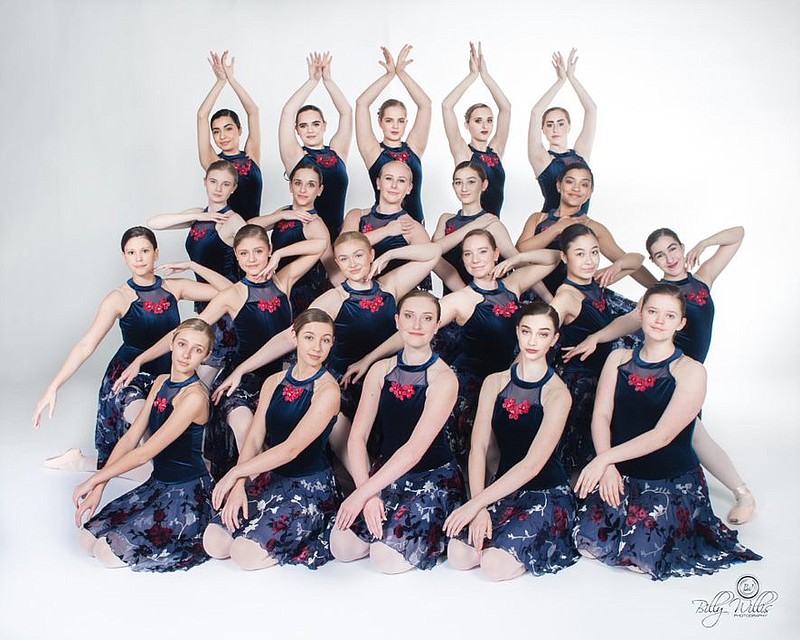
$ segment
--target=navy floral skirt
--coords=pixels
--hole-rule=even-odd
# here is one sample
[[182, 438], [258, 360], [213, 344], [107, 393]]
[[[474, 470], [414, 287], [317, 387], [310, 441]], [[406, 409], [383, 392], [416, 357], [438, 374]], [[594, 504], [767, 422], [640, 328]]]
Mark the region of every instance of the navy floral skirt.
[[709, 499], [705, 476], [699, 466], [691, 471], [673, 478], [646, 480], [623, 476], [625, 492], [619, 507], [615, 509], [601, 499], [598, 490], [589, 495], [579, 511], [574, 536], [578, 548], [607, 564], [615, 566], [632, 566], [656, 580], [682, 576], [710, 574], [733, 564], [762, 558], [738, 542], [737, 533], [726, 526], [714, 515]]
[[[288, 477], [272, 472], [264, 472], [246, 484], [249, 517], [232, 536], [243, 537], [256, 542], [273, 558], [281, 564], [299, 564], [314, 570], [332, 559], [329, 542], [339, 502], [337, 489], [332, 470], [329, 468], [306, 476]], [[215, 515], [214, 522], [222, 526], [220, 517]]]
[[383, 525], [383, 538], [377, 541], [369, 531], [362, 515], [358, 518], [351, 528], [358, 537], [368, 543], [381, 542], [402, 554], [407, 561], [418, 569], [432, 569], [437, 563], [438, 558], [445, 552], [447, 540], [441, 527], [447, 516], [464, 502], [463, 480], [455, 461], [431, 470], [405, 474], [383, 490], [380, 496], [384, 504], [387, 518]]
[[236, 351], [237, 347], [237, 337], [235, 328], [232, 319], [228, 314], [224, 314], [217, 322], [212, 325], [215, 336], [214, 346], [212, 352], [204, 362], [208, 366], [218, 369], [222, 369], [231, 358]]
[[140, 486], [112, 501], [83, 526], [98, 539], [105, 538], [115, 555], [135, 571], [165, 572], [188, 569], [209, 559], [203, 548], [202, 535], [212, 516], [211, 497], [212, 481], [208, 475], [181, 483], [164, 483], [152, 477]]
[[[484, 541], [483, 549], [492, 547], [508, 552], [531, 573], [537, 576], [549, 573], [555, 573], [574, 564], [580, 558], [571, 536], [577, 514], [574, 495], [567, 484], [543, 490], [518, 490], [488, 507], [492, 522], [492, 539]], [[462, 542], [467, 543], [468, 533], [466, 529], [458, 536]]]
[[457, 322], [453, 321], [440, 328], [435, 335], [432, 344], [433, 349], [448, 365], [452, 365], [459, 353], [462, 328]]
[[591, 422], [598, 379], [595, 375], [583, 368], [566, 368], [560, 367], [557, 372], [567, 386], [571, 394], [572, 402], [563, 434], [557, 450], [557, 455], [568, 474], [581, 469], [596, 456], [591, 436]]
[[290, 295], [290, 299], [293, 317], [295, 317], [308, 308], [315, 299], [333, 287], [328, 278], [327, 272], [321, 262], [317, 262], [312, 269], [303, 276], [292, 288]]
[[118, 441], [127, 431], [130, 426], [124, 416], [125, 410], [133, 401], [146, 399], [156, 376], [161, 373], [169, 373], [170, 359], [169, 354], [148, 364], [147, 371], [140, 372], [131, 382], [117, 393], [113, 393], [113, 386], [119, 377], [141, 351], [124, 344], [112, 358], [103, 377], [98, 396], [98, 405], [95, 432], [95, 445], [98, 455], [98, 469], [103, 468]]
[[458, 380], [458, 396], [446, 428], [446, 433], [450, 447], [459, 462], [464, 463], [469, 452], [471, 443], [471, 437], [481, 386], [484, 380], [468, 371], [454, 369]]

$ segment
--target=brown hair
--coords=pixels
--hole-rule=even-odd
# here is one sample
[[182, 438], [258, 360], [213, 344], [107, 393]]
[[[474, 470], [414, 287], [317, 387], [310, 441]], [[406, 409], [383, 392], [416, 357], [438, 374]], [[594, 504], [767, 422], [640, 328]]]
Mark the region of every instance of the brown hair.
[[465, 122], [469, 122], [474, 111], [481, 108], [485, 108], [491, 110], [489, 106], [483, 103], [477, 103], [470, 106], [465, 113]]
[[315, 308], [309, 308], [297, 315], [293, 322], [292, 329], [297, 335], [305, 325], [316, 322], [330, 325], [333, 330], [334, 326], [334, 322], [328, 313], [321, 309]]
[[464, 238], [461, 244], [462, 248], [467, 239], [477, 236], [485, 238], [489, 243], [493, 251], [497, 249], [496, 241], [492, 233], [485, 229], [474, 229], [467, 233]]
[[422, 298], [430, 300], [434, 302], [436, 310], [436, 320], [439, 321], [441, 317], [441, 308], [439, 299], [433, 294], [430, 291], [418, 289], [413, 289], [400, 298], [397, 304], [398, 314], [402, 309], [402, 308], [407, 301], [414, 298]]
[[206, 170], [205, 176], [207, 179], [211, 171], [218, 170], [228, 172], [233, 179], [234, 184], [238, 185], [238, 181], [239, 175], [237, 170], [233, 164], [225, 160], [220, 159], [211, 163]]
[[542, 116], [541, 126], [544, 128], [546, 118], [550, 113], [555, 111], [559, 111], [563, 112], [568, 123], [571, 124], [570, 116], [567, 110], [561, 107], [553, 107], [546, 109]]
[[517, 317], [517, 326], [519, 326], [523, 318], [527, 316], [534, 316], [545, 315], [549, 317], [553, 324], [554, 330], [557, 331], [560, 325], [560, 321], [558, 313], [553, 307], [546, 303], [539, 301], [535, 301], [524, 306], [519, 313]]
[[269, 238], [265, 229], [260, 226], [252, 224], [246, 224], [239, 229], [235, 235], [233, 243], [234, 250], [244, 240], [250, 238], [255, 238], [263, 240], [269, 247], [270, 245]]
[[384, 117], [385, 110], [391, 107], [399, 107], [403, 109], [407, 113], [407, 109], [403, 102], [399, 100], [395, 99], [388, 99], [383, 102], [379, 108], [378, 113], [378, 118], [381, 119]]
[[174, 330], [172, 340], [174, 342], [180, 332], [184, 330], [191, 330], [199, 332], [203, 334], [207, 340], [207, 351], [210, 352], [214, 346], [215, 338], [214, 330], [203, 320], [199, 318], [190, 318], [180, 323]]
[[325, 123], [325, 119], [321, 109], [314, 105], [308, 104], [303, 106], [297, 111], [295, 121], [295, 126], [297, 126], [298, 122], [299, 115], [305, 112], [310, 111], [316, 111], [319, 115], [323, 123]]
[[666, 236], [675, 240], [679, 244], [683, 244], [675, 232], [668, 228], [659, 228], [651, 233], [647, 238], [646, 243], [646, 249], [650, 257], [652, 258], [652, 253], [651, 249], [653, 244], [661, 238]]
[[642, 310], [652, 295], [664, 295], [678, 300], [682, 318], [685, 318], [686, 314], [686, 300], [680, 288], [672, 284], [666, 283], [658, 283], [648, 288], [642, 299]]
[[485, 170], [482, 165], [468, 160], [467, 161], [463, 161], [456, 165], [453, 174], [453, 179], [454, 181], [457, 172], [463, 169], [468, 168], [474, 171], [478, 176], [482, 182], [487, 180], [487, 176]]
[[142, 237], [148, 240], [152, 246], [154, 250], [158, 248], [156, 237], [152, 230], [143, 226], [136, 226], [126, 230], [123, 234], [121, 240], [121, 249], [124, 253], [126, 244], [133, 238]]

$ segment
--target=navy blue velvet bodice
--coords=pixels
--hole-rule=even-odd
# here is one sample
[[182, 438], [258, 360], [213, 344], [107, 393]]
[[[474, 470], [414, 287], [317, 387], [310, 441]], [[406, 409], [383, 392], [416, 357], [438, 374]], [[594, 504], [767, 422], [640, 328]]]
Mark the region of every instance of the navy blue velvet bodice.
[[706, 284], [696, 278], [690, 273], [687, 278], [678, 281], [662, 280], [660, 282], [678, 286], [686, 299], [686, 324], [683, 329], [676, 334], [675, 343], [686, 355], [702, 363], [705, 361], [710, 347], [715, 311], [709, 288]]
[[472, 154], [470, 161], [481, 165], [486, 173], [488, 182], [488, 187], [481, 196], [481, 205], [484, 210], [499, 216], [501, 211], [504, 199], [505, 172], [500, 157], [496, 154], [494, 150], [487, 146], [487, 151], [481, 151], [468, 144]]
[[[379, 400], [378, 414], [376, 422], [381, 428], [379, 459], [383, 462], [387, 461], [399, 448], [408, 442], [424, 410], [427, 397], [428, 382], [427, 371], [439, 359], [435, 352], [428, 361], [419, 365], [407, 365], [402, 362], [403, 352], [397, 354], [397, 364], [385, 377]], [[442, 428], [420, 460], [409, 472], [432, 470], [449, 462], [453, 459], [443, 428]]]
[[[541, 399], [542, 390], [555, 373], [551, 367], [539, 381], [527, 382], [517, 376], [517, 365], [512, 365], [510, 372], [510, 380], [497, 397], [494, 406], [491, 425], [500, 451], [500, 460], [496, 476], [501, 477], [526, 456], [534, 439], [538, 432], [544, 415]], [[554, 451], [537, 475], [519, 488], [523, 490], [538, 490], [550, 488], [566, 483], [567, 477], [564, 469], [558, 461]]]
[[[220, 237], [217, 231], [215, 221], [195, 221], [190, 228], [185, 243], [185, 249], [191, 260], [218, 273], [235, 283], [239, 279], [238, 268], [234, 253], [233, 247], [226, 244]], [[205, 307], [207, 303], [195, 302], [195, 309], [198, 313]], [[219, 213], [225, 213], [232, 210], [229, 205], [219, 210]], [[200, 282], [208, 282], [199, 275], [195, 274], [195, 279]], [[204, 211], [208, 212], [208, 207], [204, 207]]]
[[313, 162], [322, 172], [324, 189], [314, 203], [316, 209], [329, 231], [331, 240], [335, 239], [340, 233], [344, 217], [345, 203], [349, 180], [345, 163], [337, 153], [327, 145], [321, 149], [314, 149], [302, 147], [306, 155], [299, 162], [304, 163]]
[[377, 280], [373, 280], [370, 288], [363, 291], [352, 289], [345, 280], [341, 285], [349, 297], [344, 300], [335, 320], [335, 340], [329, 360], [329, 367], [334, 375], [342, 375], [349, 365], [360, 359], [385, 341], [396, 331], [395, 316], [397, 311], [395, 299], [392, 295], [381, 290]]
[[[560, 203], [560, 196], [556, 186], [557, 180], [568, 166], [579, 163], [588, 164], [585, 160], [572, 149], [562, 153], [547, 151], [553, 159], [545, 169], [537, 178], [544, 200], [542, 207], [542, 211], [549, 211], [558, 207]], [[587, 213], [589, 206], [589, 200], [581, 208], [581, 213]]]
[[422, 178], [422, 169], [420, 157], [404, 142], [398, 147], [389, 147], [381, 143], [382, 151], [373, 164], [369, 169], [369, 175], [376, 202], [379, 198], [379, 193], [376, 184], [382, 166], [392, 161], [398, 161], [408, 165], [412, 173], [413, 189], [404, 199], [403, 206], [407, 213], [420, 223], [424, 224], [424, 215], [421, 196]]
[[[276, 387], [270, 399], [265, 418], [266, 424], [266, 432], [265, 447], [273, 447], [287, 440], [309, 409], [313, 396], [315, 382], [326, 373], [326, 369], [322, 368], [312, 376], [304, 380], [298, 380], [293, 377], [294, 368], [286, 372], [283, 379]], [[329, 435], [336, 419], [335, 415], [325, 428], [323, 432], [291, 461], [274, 469], [275, 472], [285, 476], [302, 476], [311, 474], [330, 467], [330, 462], [326, 454]]]
[[516, 313], [519, 308], [519, 302], [516, 294], [506, 288], [502, 280], [497, 280], [497, 288], [490, 290], [481, 289], [472, 281], [468, 285], [484, 298], [475, 307], [472, 315], [462, 327], [459, 353], [452, 365], [456, 371], [468, 371], [479, 377], [484, 378], [492, 373], [507, 369], [512, 361], [517, 341], [515, 331]]
[[262, 192], [262, 175], [259, 166], [242, 151], [234, 155], [219, 153], [218, 157], [233, 164], [238, 173], [238, 182], [236, 190], [232, 193], [228, 201], [229, 206], [246, 220], [259, 216], [260, 212]]
[[[123, 343], [121, 350], [125, 350], [134, 357], [152, 346], [168, 333], [177, 327], [180, 322], [178, 303], [175, 297], [163, 287], [163, 280], [157, 275], [154, 284], [147, 286], [137, 285], [132, 278], [126, 282], [135, 292], [137, 296], [119, 322]], [[170, 354], [168, 353], [142, 366], [142, 370], [155, 375], [170, 372]]]
[[[291, 305], [284, 292], [276, 286], [273, 280], [268, 280], [262, 283], [255, 283], [244, 277], [241, 282], [246, 285], [248, 292], [247, 300], [233, 321], [237, 336], [237, 351], [233, 358], [233, 366], [237, 366], [252, 355], [274, 336], [290, 326], [292, 319]], [[262, 378], [281, 370], [281, 361], [277, 360], [258, 369], [254, 373]]]
[[[580, 314], [569, 324], [563, 325], [560, 330], [561, 337], [559, 341], [560, 345], [573, 347], [577, 345], [590, 335], [605, 327], [614, 320], [614, 316], [606, 301], [603, 290], [595, 281], [585, 285], [578, 284], [566, 278], [564, 283], [573, 287], [580, 291], [583, 295]], [[598, 376], [611, 349], [611, 343], [600, 343], [593, 354], [583, 361], [578, 358], [573, 358], [564, 365], [565, 369], [574, 370], [583, 370], [592, 375]]]
[[[554, 270], [542, 279], [542, 281], [551, 294], [555, 294], [558, 287], [563, 283], [566, 278], [567, 273], [566, 266], [560, 259]], [[535, 234], [537, 235], [544, 231], [560, 220], [560, 216], [556, 215], [557, 208], [549, 210], [547, 218], [538, 223], [535, 229]], [[560, 250], [560, 234], [550, 242], [546, 248], [553, 250]], [[573, 218], [577, 218], [586, 215], [582, 210], [568, 217]]]
[[[664, 361], [652, 363], [644, 362], [640, 357], [640, 348], [636, 348], [631, 360], [619, 366], [614, 399], [614, 408], [611, 421], [611, 445], [617, 446], [653, 429], [663, 414], [673, 395], [676, 383], [669, 369], [670, 364], [682, 356], [681, 350], [676, 348], [674, 353]], [[620, 473], [641, 479], [657, 479], [673, 477], [690, 471], [699, 464], [691, 443], [694, 425], [693, 420], [666, 446], [647, 455], [616, 464]]]
[[[153, 477], [162, 482], [169, 483], [178, 483], [190, 481], [208, 474], [202, 455], [202, 447], [204, 426], [192, 422], [185, 431], [153, 458]], [[199, 380], [196, 374], [177, 384], [170, 379], [165, 380], [157, 394], [150, 411], [148, 425], [151, 436], [167, 421], [173, 411], [173, 399], [182, 389]]]
[[[377, 204], [372, 206], [369, 212], [361, 217], [359, 221], [359, 232], [364, 233], [382, 228], [408, 213], [402, 209], [400, 211], [390, 214], [384, 214], [377, 211]], [[403, 247], [408, 246], [408, 243], [403, 235], [393, 235], [384, 238], [373, 245], [376, 258], [390, 250]], [[389, 264], [383, 271], [384, 274], [402, 265], [407, 261], [392, 260]]]
[[[467, 272], [463, 262], [462, 251], [462, 243], [444, 253], [442, 257], [450, 264], [455, 267], [464, 283], [467, 284], [472, 281], [472, 276]], [[459, 210], [456, 215], [451, 218], [446, 222], [445, 229], [445, 235], [449, 235], [481, 217], [483, 215], [487, 213], [485, 206], [481, 211], [472, 215], [464, 215], [463, 210]]]

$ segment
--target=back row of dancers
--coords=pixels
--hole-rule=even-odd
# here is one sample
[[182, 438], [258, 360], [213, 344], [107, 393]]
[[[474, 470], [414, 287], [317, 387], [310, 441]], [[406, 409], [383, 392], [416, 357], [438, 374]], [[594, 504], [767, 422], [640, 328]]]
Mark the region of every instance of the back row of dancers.
[[[575, 563], [579, 553], [646, 572], [655, 579], [715, 571], [734, 562], [757, 558], [713, 515], [699, 462], [735, 493], [731, 522], [746, 522], [755, 503], [732, 463], [699, 422], [713, 315], [710, 287], [742, 244], [742, 228], [722, 230], [687, 251], [673, 231], [659, 228], [647, 239], [646, 250], [663, 275], [661, 284], [642, 266], [643, 255], [622, 251], [608, 230], [585, 212], [595, 178], [582, 161], [562, 166], [553, 182], [557, 199], [552, 209], [532, 215], [515, 244], [501, 220], [482, 203], [494, 180], [482, 163], [459, 161], [452, 181], [462, 209], [442, 216], [432, 239], [405, 207], [417, 183], [409, 153], [390, 158], [375, 170], [376, 204], [349, 212], [338, 229], [321, 215], [320, 200], [329, 188], [327, 169], [341, 164], [314, 134], [322, 155], [298, 145], [289, 176], [292, 205], [246, 221], [232, 202], [256, 166], [251, 157], [237, 166], [224, 159], [237, 130], [214, 117], [210, 124], [223, 159], [209, 158], [205, 180], [208, 206], [156, 217], [125, 232], [120, 246], [132, 278], [104, 298], [91, 329], [72, 351], [36, 408], [34, 423], [47, 408], [52, 417], [58, 389], [81, 366], [118, 319], [124, 339], [101, 384], [96, 431], [97, 462], [74, 450], [46, 462], [50, 467], [98, 471], [75, 490], [76, 516], [84, 546], [106, 565], [165, 572], [228, 556], [247, 569], [294, 562], [316, 568], [333, 557], [347, 561], [368, 556], [379, 570], [389, 573], [434, 566], [443, 554], [459, 569], [479, 565], [494, 579], [553, 572]], [[197, 280], [156, 276], [157, 242], [152, 229], [188, 228], [186, 261], [161, 265], [164, 276], [191, 269]], [[338, 105], [327, 56], [311, 56], [309, 80], [287, 104], [304, 144], [303, 102], [321, 77]], [[211, 54], [218, 80], [199, 114], [205, 120], [225, 80], [231, 83], [252, 119], [255, 107], [233, 77], [233, 64]], [[147, 474], [152, 459], [150, 479], [96, 514], [106, 482], [114, 476]], [[396, 73], [414, 97], [405, 47], [395, 64], [384, 50], [387, 74], [365, 92], [369, 105]], [[498, 98], [479, 51], [472, 48], [470, 74], [444, 102], [453, 105], [479, 73]], [[649, 287], [638, 307], [606, 287], [629, 275]], [[566, 79], [591, 103], [574, 77], [574, 52], [567, 65], [554, 55], [559, 80], [534, 109], [546, 106]], [[440, 300], [418, 287], [434, 272], [450, 291]], [[195, 300], [199, 318], [179, 323], [179, 299]], [[566, 131], [554, 122], [547, 139], [566, 141]], [[405, 120], [383, 129], [402, 135]], [[469, 501], [461, 478], [464, 469], [469, 481]], [[617, 338], [630, 348], [610, 349]], [[601, 253], [612, 263], [600, 270]]]

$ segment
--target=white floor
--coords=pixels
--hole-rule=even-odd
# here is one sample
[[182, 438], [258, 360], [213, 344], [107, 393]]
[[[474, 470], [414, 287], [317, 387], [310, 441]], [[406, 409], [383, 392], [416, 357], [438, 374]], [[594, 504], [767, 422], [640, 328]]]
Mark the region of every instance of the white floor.
[[[662, 583], [586, 560], [556, 575], [536, 578], [527, 575], [508, 583], [490, 584], [478, 572], [460, 573], [444, 564], [431, 571], [389, 577], [374, 574], [365, 561], [349, 565], [332, 562], [314, 573], [299, 567], [281, 567], [245, 574], [227, 562], [209, 562], [190, 571], [165, 575], [137, 574], [126, 569], [106, 570], [78, 550], [70, 493], [84, 475], [44, 470], [39, 460], [76, 444], [91, 451], [94, 381], [78, 377], [61, 392], [57, 417], [34, 433], [29, 419], [38, 389], [6, 387], [2, 390], [0, 472], [3, 506], [0, 531], [0, 639], [104, 637], [110, 639], [236, 636], [269, 637], [273, 630], [282, 638], [375, 636], [384, 639], [419, 637], [533, 637], [555, 631], [559, 638], [609, 637], [612, 633], [651, 638], [789, 638], [800, 628], [798, 568], [795, 533], [800, 520], [790, 501], [798, 447], [797, 402], [778, 404], [772, 399], [792, 397], [773, 386], [742, 407], [733, 397], [708, 401], [704, 414], [710, 429], [735, 460], [758, 498], [759, 508], [754, 521], [740, 528], [742, 541], [765, 557], [762, 562], [740, 565], [712, 576], [675, 579]], [[735, 591], [737, 580], [748, 573], [756, 578], [762, 591], [774, 591], [778, 598], [763, 617], [734, 617], [732, 604], [712, 628], [705, 628], [694, 600], [711, 601], [718, 592]], [[711, 480], [713, 501], [719, 514], [726, 514], [731, 502], [722, 487]], [[119, 480], [109, 485], [108, 499], [130, 488], [130, 482]]]

